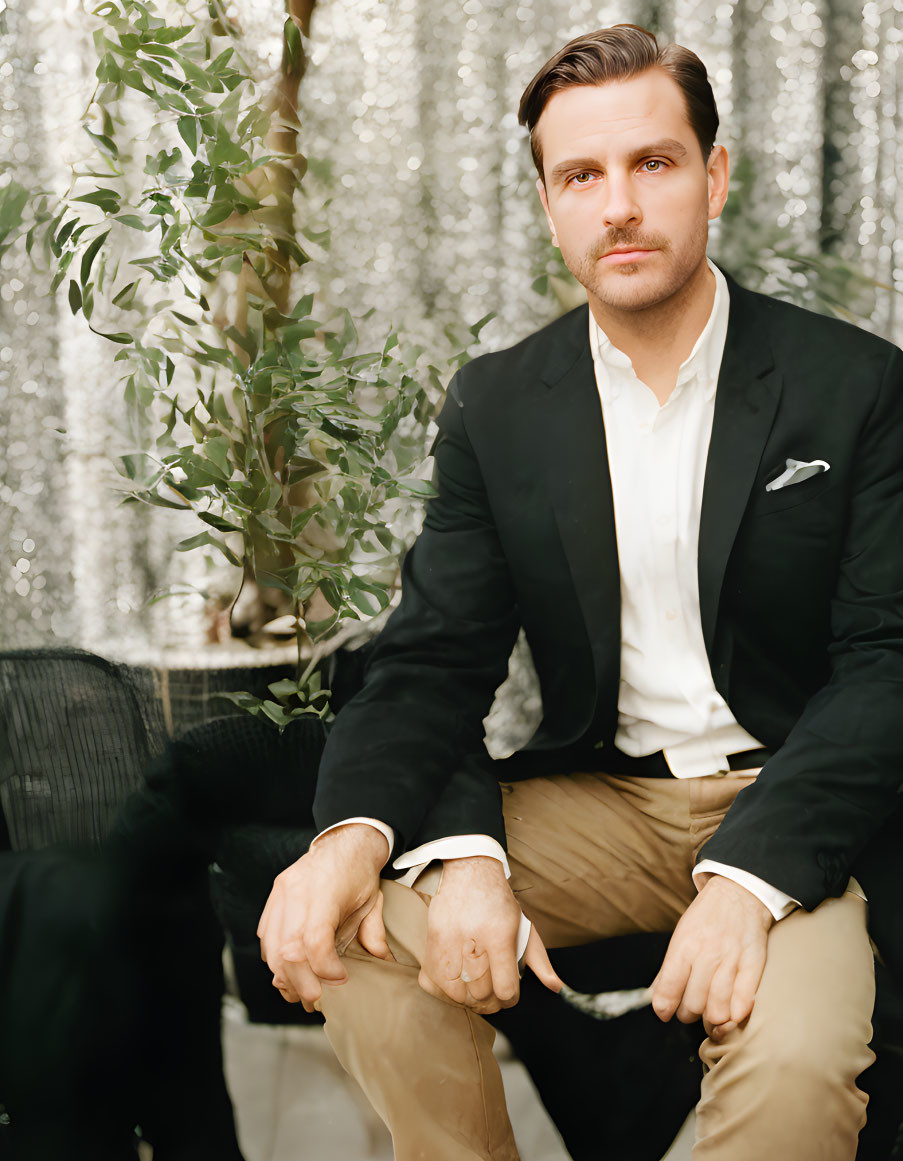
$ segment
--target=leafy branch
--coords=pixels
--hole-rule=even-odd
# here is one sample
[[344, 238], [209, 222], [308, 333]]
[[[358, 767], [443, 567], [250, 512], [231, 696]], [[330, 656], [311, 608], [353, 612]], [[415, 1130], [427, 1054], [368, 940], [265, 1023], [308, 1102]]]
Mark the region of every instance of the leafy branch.
[[[292, 276], [328, 238], [321, 226], [296, 224], [296, 206], [307, 161], [297, 150], [297, 96], [313, 0], [291, 0], [283, 29], [282, 69], [273, 93], [262, 93], [237, 49], [241, 32], [215, 4], [193, 9], [189, 0], [179, 4], [180, 23], [168, 23], [150, 0], [105, 0], [96, 11], [97, 83], [82, 122], [93, 149], [62, 200], [45, 193], [31, 199], [13, 184], [0, 191], [0, 252], [24, 228], [26, 251], [49, 271], [53, 291], [66, 285], [69, 306], [96, 333], [121, 347], [116, 355], [139, 449], [120, 460], [129, 502], [194, 512], [200, 530], [176, 544], [176, 552], [200, 551], [236, 569], [236, 593], [254, 586], [286, 610], [300, 660], [295, 680], [273, 687], [274, 701], [233, 694], [234, 702], [283, 726], [296, 715], [326, 712], [328, 697], [315, 668], [344, 622], [372, 617], [387, 607], [394, 591], [403, 539], [391, 529], [401, 507], [432, 494], [421, 474], [425, 434], [441, 379], [436, 367], [423, 368], [422, 350], [402, 347], [393, 333], [376, 352], [361, 351], [353, 319], [344, 311], [319, 313], [312, 294], [292, 299]], [[456, 362], [463, 361], [484, 320], [471, 329]], [[29, 200], [33, 214], [26, 230], [22, 221]]]

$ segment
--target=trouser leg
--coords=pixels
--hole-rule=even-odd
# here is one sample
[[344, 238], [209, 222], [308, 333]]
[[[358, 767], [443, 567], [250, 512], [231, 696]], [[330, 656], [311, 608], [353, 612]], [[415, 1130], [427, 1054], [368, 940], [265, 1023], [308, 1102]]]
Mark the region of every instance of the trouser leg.
[[340, 987], [325, 988], [320, 1007], [326, 1017], [326, 1034], [344, 1068], [358, 1081], [374, 1108], [392, 1133], [396, 1161], [515, 1161], [518, 1155], [506, 1107], [500, 1072], [492, 1050], [495, 1032], [485, 1020], [465, 1008], [438, 1000], [422, 990], [417, 982], [426, 936], [427, 899], [418, 892], [389, 881], [384, 884], [384, 920], [395, 963], [378, 960], [353, 943], [343, 957], [349, 980]]
[[854, 1161], [858, 1135], [865, 1122], [867, 1097], [857, 1088], [856, 1079], [875, 1057], [869, 1048], [874, 991], [873, 958], [866, 931], [864, 901], [848, 891], [841, 899], [828, 899], [811, 913], [800, 911], [777, 923], [769, 935], [767, 962], [750, 1019], [718, 1045], [706, 1039], [699, 1053], [706, 1069], [697, 1111], [697, 1141], [692, 1161], [761, 1161], [786, 1158], [795, 1161]]
[[[500, 1073], [492, 1051], [494, 1032], [480, 1016], [426, 994], [416, 983], [426, 940], [427, 897], [394, 883], [384, 883], [384, 921], [396, 964], [376, 960], [353, 943], [345, 953], [348, 983], [325, 989], [320, 1006], [326, 1017], [326, 1033], [345, 1069], [356, 1079], [392, 1134], [397, 1161], [517, 1161], [517, 1151], [506, 1109]], [[628, 787], [625, 793], [590, 775], [570, 778], [536, 779], [506, 787], [504, 803], [511, 844], [512, 883], [522, 906], [552, 945], [576, 944], [608, 934], [672, 926], [692, 891], [679, 855], [663, 852], [669, 829], [686, 832], [686, 812], [675, 790], [671, 806], [656, 809], [656, 788]], [[660, 880], [660, 869], [683, 883], [677, 889]], [[655, 822], [655, 813], [665, 814], [665, 822]]]

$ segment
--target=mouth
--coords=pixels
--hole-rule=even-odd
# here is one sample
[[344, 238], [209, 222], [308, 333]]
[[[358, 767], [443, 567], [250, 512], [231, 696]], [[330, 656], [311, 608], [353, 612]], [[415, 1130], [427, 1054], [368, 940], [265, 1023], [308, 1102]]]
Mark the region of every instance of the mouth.
[[645, 259], [656, 252], [652, 249], [634, 248], [616, 248], [611, 250], [602, 256], [601, 261], [612, 265], [621, 264], [639, 261]]

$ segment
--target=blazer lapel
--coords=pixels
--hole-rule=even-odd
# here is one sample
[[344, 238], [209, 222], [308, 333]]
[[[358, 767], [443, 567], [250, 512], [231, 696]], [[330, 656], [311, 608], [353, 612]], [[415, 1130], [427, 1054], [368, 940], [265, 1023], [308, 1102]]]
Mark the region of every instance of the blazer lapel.
[[556, 345], [540, 375], [547, 388], [543, 417], [550, 501], [587, 630], [599, 694], [596, 706], [616, 705], [620, 642], [620, 585], [613, 503], [603, 420], [589, 344], [588, 307], [573, 312], [574, 321], [565, 341]]
[[781, 375], [775, 370], [767, 333], [767, 323], [755, 306], [755, 297], [729, 279], [730, 307], [728, 330], [718, 383], [701, 510], [698, 556], [699, 597], [703, 634], [715, 681], [722, 693], [723, 675], [716, 670], [714, 649], [719, 603], [725, 570], [775, 416], [781, 392]]

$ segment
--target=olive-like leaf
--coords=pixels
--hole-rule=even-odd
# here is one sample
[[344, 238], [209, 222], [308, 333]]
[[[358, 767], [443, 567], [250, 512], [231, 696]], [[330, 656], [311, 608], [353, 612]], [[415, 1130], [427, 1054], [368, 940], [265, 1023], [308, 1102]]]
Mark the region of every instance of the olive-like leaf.
[[111, 230], [107, 229], [106, 231], [93, 240], [86, 250], [82, 258], [80, 269], [80, 281], [83, 288], [88, 281], [91, 268], [95, 258], [103, 245]]
[[177, 128], [180, 135], [185, 143], [194, 155], [197, 153], [198, 139], [198, 124], [196, 119], [191, 116], [183, 116], [177, 119]]
[[75, 280], [70, 280], [68, 294], [68, 298], [70, 309], [73, 315], [78, 313], [82, 306], [82, 296], [80, 288]]

